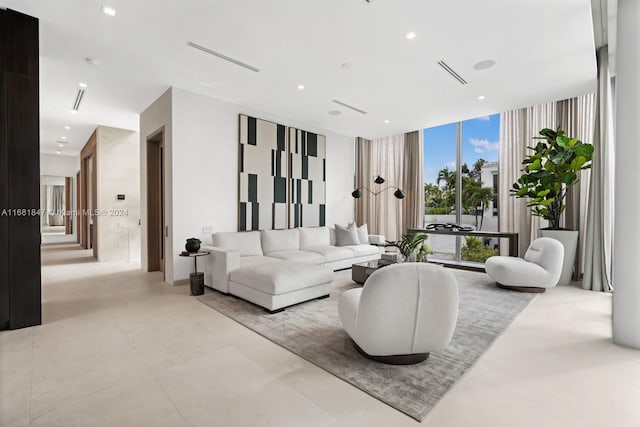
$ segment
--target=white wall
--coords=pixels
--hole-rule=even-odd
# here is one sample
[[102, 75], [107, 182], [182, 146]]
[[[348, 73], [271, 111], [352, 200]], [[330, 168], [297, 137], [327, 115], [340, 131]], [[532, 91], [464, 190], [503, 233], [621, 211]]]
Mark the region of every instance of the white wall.
[[[327, 225], [338, 223], [345, 224], [354, 219], [354, 202], [350, 195], [353, 189], [354, 163], [354, 138], [337, 134], [263, 112], [252, 110], [241, 106], [178, 89], [173, 87], [170, 94], [166, 93], [141, 115], [141, 138], [160, 124], [172, 123], [170, 148], [167, 153], [172, 169], [166, 176], [172, 197], [171, 209], [167, 210], [170, 240], [167, 245], [166, 281], [173, 282], [187, 279], [192, 267], [192, 262], [178, 256], [187, 237], [197, 237], [209, 243], [211, 235], [203, 233], [203, 227], [210, 227], [215, 231], [236, 231], [238, 226], [238, 114], [246, 114], [325, 135], [327, 139]], [[145, 185], [142, 184], [142, 206], [146, 204]], [[167, 97], [171, 98], [171, 109], [167, 112]], [[144, 167], [146, 152], [142, 151], [141, 163]], [[149, 123], [156, 119], [155, 126]], [[157, 121], [160, 115], [164, 121]]]
[[640, 3], [636, 0], [622, 0], [618, 2], [617, 50], [616, 105], [615, 204], [613, 267], [613, 342], [620, 345], [640, 349], [640, 284], [638, 280], [638, 261], [640, 257], [640, 229], [638, 225], [638, 212], [640, 208], [640, 193], [637, 188], [640, 181], [637, 170], [640, 159], [640, 146], [637, 141], [640, 130], [640, 84], [637, 77], [640, 72], [640, 48], [637, 42], [640, 37]]
[[[167, 183], [165, 187], [165, 222], [169, 225], [172, 221], [172, 188], [170, 184], [172, 180], [171, 170], [172, 148], [172, 90], [169, 89], [142, 112], [140, 116], [140, 180], [141, 236], [141, 265], [142, 271], [147, 271], [148, 267], [147, 248], [147, 172], [147, 159], [146, 155], [147, 149], [147, 138], [164, 127], [165, 179]], [[173, 273], [173, 262], [165, 262], [165, 275], [167, 281], [172, 281]], [[171, 235], [165, 238], [165, 252], [169, 254], [173, 253], [173, 240]]]
[[[46, 175], [66, 177], [71, 177], [73, 184], [71, 209], [77, 210], [77, 189], [76, 174], [80, 168], [80, 160], [79, 156], [68, 156], [62, 155], [40, 154], [40, 175]], [[77, 239], [77, 230], [78, 224], [76, 216], [72, 216], [72, 234], [68, 235], [62, 235], [42, 236], [42, 243], [75, 242]]]
[[[98, 261], [127, 260], [138, 260], [140, 256], [140, 232], [138, 224], [140, 217], [140, 163], [139, 136], [138, 132], [128, 130], [99, 126], [97, 132], [97, 209], [100, 214], [98, 218]], [[117, 194], [125, 194], [125, 200], [117, 200]]]

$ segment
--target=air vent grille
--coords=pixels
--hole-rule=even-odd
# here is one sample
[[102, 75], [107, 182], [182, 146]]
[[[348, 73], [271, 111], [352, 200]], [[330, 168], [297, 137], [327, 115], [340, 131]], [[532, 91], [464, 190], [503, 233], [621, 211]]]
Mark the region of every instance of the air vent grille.
[[439, 60], [441, 61], [438, 61], [438, 65], [444, 70], [461, 84], [466, 86], [467, 82], [467, 81], [451, 67], [445, 62], [443, 60]]
[[85, 93], [85, 89], [80, 88], [77, 93], [73, 104], [72, 110], [77, 112], [79, 109]]
[[362, 114], [367, 114], [367, 112], [363, 110], [338, 100], [334, 100], [331, 102], [333, 102], [344, 107], [352, 110]]
[[254, 72], [259, 72], [259, 69], [236, 59], [227, 56], [221, 53], [214, 51], [203, 46], [197, 44], [187, 40], [187, 45], [194, 48], [219, 58], [237, 65], [250, 70]]

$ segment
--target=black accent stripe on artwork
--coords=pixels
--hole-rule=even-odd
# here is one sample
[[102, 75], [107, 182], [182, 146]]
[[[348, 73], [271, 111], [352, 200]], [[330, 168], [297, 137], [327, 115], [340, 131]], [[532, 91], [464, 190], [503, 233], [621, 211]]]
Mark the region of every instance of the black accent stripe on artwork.
[[326, 159], [323, 159], [323, 182], [326, 182]]
[[244, 144], [240, 144], [239, 161], [239, 171], [240, 173], [244, 172]]
[[302, 223], [302, 205], [300, 204], [295, 204], [293, 205], [294, 211], [294, 228], [300, 227]]
[[319, 205], [319, 226], [323, 226], [327, 225], [324, 223], [326, 222], [325, 218], [326, 212], [326, 208], [324, 204], [320, 204], [322, 205]]
[[259, 206], [260, 204], [256, 202], [257, 203], [252, 203], [252, 207], [251, 230], [259, 230]]
[[248, 174], [248, 202], [256, 202], [258, 201], [257, 197], [258, 189], [257, 190], [258, 184], [258, 178], [257, 174]]
[[248, 133], [247, 138], [247, 143], [251, 145], [257, 145], [256, 124], [256, 118], [252, 117], [248, 117], [247, 129]]
[[300, 179], [296, 179], [296, 203], [301, 203], [302, 199], [302, 182]]
[[275, 219], [276, 217], [276, 208], [275, 210], [276, 204], [274, 203], [272, 203], [272, 210], [271, 217], [272, 221], [271, 225], [271, 229], [276, 229]]
[[302, 165], [301, 178], [304, 179], [308, 179], [308, 169], [309, 169], [308, 165], [309, 161], [308, 156], [304, 155], [302, 157]]
[[239, 227], [239, 231], [246, 231], [246, 225], [247, 221], [246, 214], [247, 214], [246, 203], [241, 201], [240, 206], [240, 214]]
[[285, 129], [286, 129], [284, 125], [277, 125], [277, 150], [281, 151], [285, 151], [286, 150], [285, 137]]
[[286, 203], [286, 178], [277, 176], [273, 177], [274, 193], [274, 203]]
[[313, 190], [313, 181], [308, 181], [308, 204], [313, 204], [312, 198]]
[[281, 151], [276, 151], [275, 154], [275, 162], [276, 160], [275, 169], [275, 176], [281, 177], [284, 176], [282, 172], [282, 156], [283, 152]]
[[316, 157], [318, 156], [317, 143], [317, 134], [309, 132], [310, 133], [307, 133], [306, 155]]
[[290, 175], [292, 176], [293, 174], [293, 154], [290, 153], [288, 157], [288, 170]]

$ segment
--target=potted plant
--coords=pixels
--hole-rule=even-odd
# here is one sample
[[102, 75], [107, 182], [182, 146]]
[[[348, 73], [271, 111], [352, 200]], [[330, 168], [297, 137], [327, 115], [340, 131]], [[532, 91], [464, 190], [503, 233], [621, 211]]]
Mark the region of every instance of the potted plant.
[[190, 253], [195, 253], [199, 251], [201, 243], [202, 243], [200, 239], [193, 237], [191, 238], [186, 239], [185, 250]]
[[[398, 248], [398, 249], [404, 258], [404, 261], [408, 261], [413, 262], [422, 260], [431, 249], [427, 246], [425, 249], [425, 241], [428, 237], [428, 235], [424, 233], [417, 233], [413, 234], [403, 234], [400, 241], [387, 241], [387, 244]], [[421, 259], [417, 259], [419, 255]]]
[[564, 229], [560, 227], [561, 216], [566, 207], [565, 200], [568, 189], [579, 182], [579, 171], [590, 168], [594, 149], [593, 145], [581, 141], [577, 138], [571, 138], [559, 127], [555, 130], [545, 128], [538, 133], [542, 136], [534, 138], [540, 140], [535, 147], [528, 147], [532, 152], [522, 162], [523, 167], [522, 174], [511, 190], [511, 194], [519, 198], [529, 198], [527, 206], [531, 207], [533, 215], [542, 217], [548, 221], [549, 227], [541, 230], [541, 235], [557, 239], [564, 245], [565, 257], [559, 284], [570, 284], [577, 246], [578, 231]]

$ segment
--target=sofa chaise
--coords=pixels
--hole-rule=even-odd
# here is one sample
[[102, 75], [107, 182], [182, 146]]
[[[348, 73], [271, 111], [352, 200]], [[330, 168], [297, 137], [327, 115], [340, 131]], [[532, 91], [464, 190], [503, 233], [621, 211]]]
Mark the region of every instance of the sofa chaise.
[[[360, 239], [352, 244], [337, 245], [335, 229], [327, 227], [303, 227], [293, 229], [238, 232], [220, 232], [212, 234], [212, 245], [205, 245], [201, 248], [212, 253], [204, 261], [205, 285], [223, 293], [237, 296], [263, 307], [271, 312], [279, 311], [288, 306], [313, 299], [328, 296], [333, 278], [333, 271], [350, 267], [354, 263], [380, 259], [380, 249]], [[364, 239], [380, 241], [380, 236], [369, 236], [365, 234]]]

